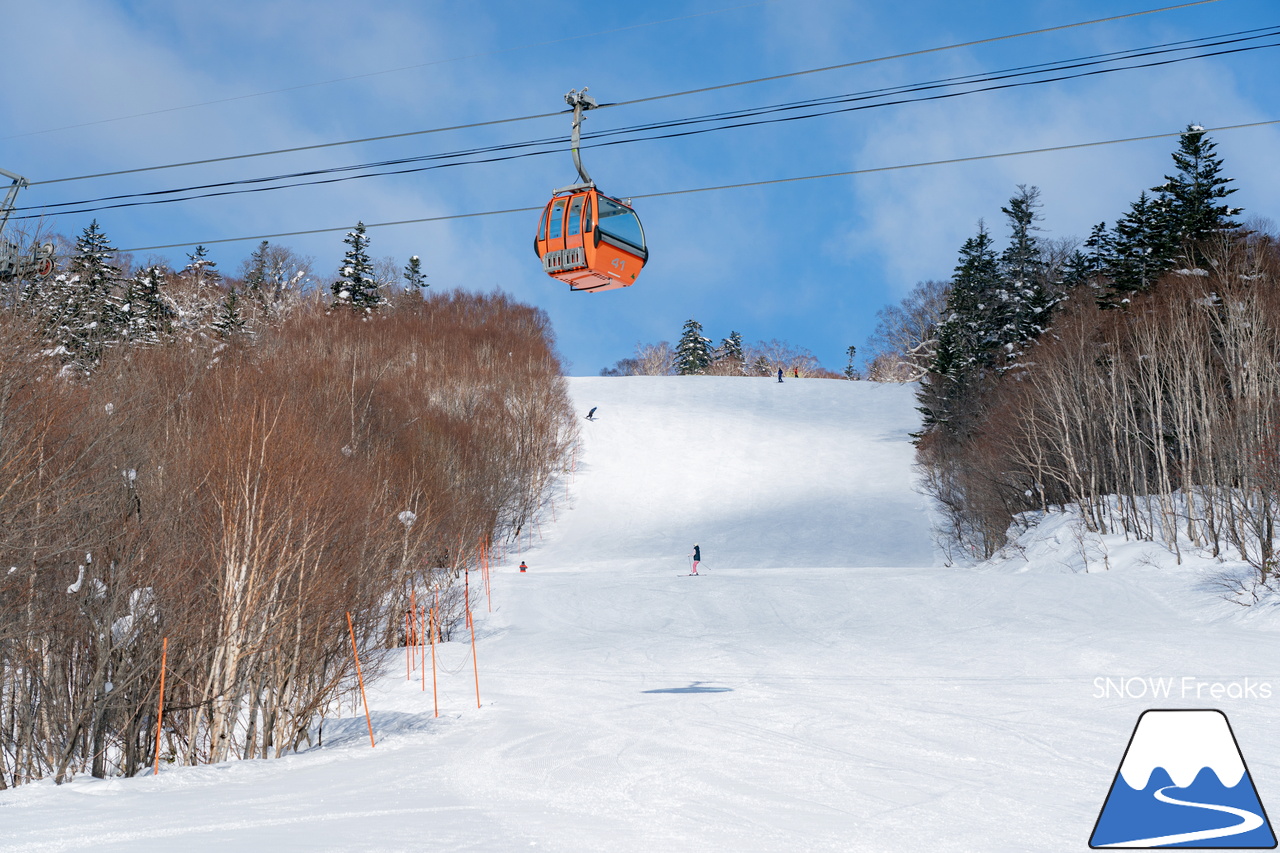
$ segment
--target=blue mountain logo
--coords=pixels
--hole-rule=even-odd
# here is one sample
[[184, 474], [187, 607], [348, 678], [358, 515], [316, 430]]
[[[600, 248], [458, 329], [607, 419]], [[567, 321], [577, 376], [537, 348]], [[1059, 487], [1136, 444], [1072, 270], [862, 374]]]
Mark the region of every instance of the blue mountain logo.
[[1090, 838], [1090, 848], [1181, 848], [1275, 849], [1278, 844], [1225, 714], [1216, 710], [1147, 710], [1139, 718]]

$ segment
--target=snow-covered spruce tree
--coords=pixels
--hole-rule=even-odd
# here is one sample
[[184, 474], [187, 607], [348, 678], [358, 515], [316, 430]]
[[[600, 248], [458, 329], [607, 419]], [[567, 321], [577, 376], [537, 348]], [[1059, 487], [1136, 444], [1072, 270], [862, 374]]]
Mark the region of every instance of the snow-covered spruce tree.
[[244, 292], [247, 297], [258, 304], [264, 310], [268, 304], [267, 283], [268, 257], [269, 245], [268, 241], [263, 240], [245, 263], [243, 279]]
[[742, 337], [740, 333], [735, 331], [731, 331], [730, 335], [726, 338], [722, 340], [719, 349], [719, 356], [722, 358], [728, 358], [735, 359], [739, 361], [743, 360], [744, 356]]
[[363, 222], [358, 222], [356, 228], [347, 234], [343, 242], [348, 246], [340, 271], [340, 277], [330, 286], [334, 297], [331, 308], [345, 307], [357, 312], [368, 312], [379, 305], [381, 300], [378, 290], [378, 285], [369, 254], [369, 242]]
[[217, 263], [209, 259], [207, 248], [202, 245], [198, 245], [192, 254], [188, 254], [188, 264], [183, 270], [182, 275], [190, 280], [198, 290], [204, 291], [208, 288], [216, 287], [221, 280], [221, 275], [217, 270]]
[[158, 344], [171, 335], [174, 312], [162, 294], [161, 288], [165, 278], [165, 271], [156, 265], [138, 271], [125, 285], [123, 309], [127, 318], [122, 337], [130, 343], [146, 345]]
[[111, 262], [116, 251], [94, 219], [77, 240], [65, 273], [58, 276], [45, 291], [46, 305], [39, 310], [45, 318], [47, 336], [56, 346], [61, 347], [67, 358], [87, 368], [98, 361], [105, 347], [118, 341], [126, 322], [121, 290], [123, 271]]
[[1061, 275], [1062, 292], [1066, 293], [1078, 287], [1089, 287], [1099, 307], [1111, 307], [1108, 299], [1114, 262], [1113, 238], [1105, 222], [1100, 222], [1091, 229], [1090, 234], [1081, 247], [1072, 252], [1065, 262]]
[[1171, 243], [1176, 247], [1184, 243], [1193, 245], [1218, 232], [1238, 228], [1240, 224], [1232, 219], [1243, 211], [1229, 205], [1224, 200], [1238, 188], [1228, 186], [1234, 179], [1222, 177], [1223, 160], [1215, 154], [1216, 144], [1205, 136], [1204, 127], [1189, 124], [1180, 138], [1178, 150], [1171, 154], [1178, 174], [1165, 177], [1165, 183], [1153, 189], [1165, 200], [1166, 222]]
[[244, 285], [241, 291], [242, 309], [252, 307], [252, 312], [269, 320], [280, 320], [283, 314], [295, 306], [299, 295], [307, 287], [308, 270], [313, 264], [309, 258], [301, 258], [287, 248], [262, 241], [250, 257], [243, 262], [241, 275]]
[[409, 260], [403, 272], [403, 277], [406, 282], [406, 292], [415, 292], [421, 295], [429, 285], [426, 280], [427, 276], [422, 270], [420, 256], [414, 255]]
[[220, 303], [224, 294], [221, 287], [222, 276], [217, 269], [217, 264], [209, 258], [208, 250], [203, 246], [198, 246], [188, 257], [188, 262], [166, 289], [166, 295], [175, 310], [174, 327], [191, 339], [208, 334]]
[[712, 362], [711, 341], [702, 335], [702, 326], [695, 319], [691, 319], [684, 325], [682, 335], [676, 347], [676, 368], [679, 375], [693, 375], [702, 373]]
[[1134, 293], [1146, 292], [1184, 257], [1196, 266], [1203, 267], [1205, 260], [1200, 244], [1211, 235], [1240, 227], [1234, 219], [1242, 210], [1226, 204], [1224, 199], [1236, 190], [1228, 186], [1233, 179], [1221, 177], [1223, 163], [1215, 153], [1215, 145], [1198, 125], [1190, 125], [1180, 138], [1179, 147], [1172, 155], [1178, 174], [1165, 176], [1165, 183], [1151, 189], [1153, 196], [1144, 192], [1117, 223], [1110, 239], [1110, 286], [1101, 292], [1099, 300], [1106, 308], [1126, 304]]
[[923, 417], [923, 430], [927, 432], [935, 427], [956, 428], [955, 417], [975, 388], [983, 373], [994, 361], [997, 322], [994, 308], [1001, 286], [1000, 263], [985, 225], [980, 220], [978, 233], [961, 246], [959, 262], [954, 272], [943, 318], [938, 327], [936, 347], [930, 369], [922, 379], [917, 395]]
[[232, 286], [228, 290], [226, 295], [222, 301], [211, 325], [212, 328], [219, 338], [227, 341], [245, 330], [246, 323], [241, 310], [239, 297], [236, 287]]
[[746, 372], [745, 357], [741, 334], [735, 331], [731, 331], [730, 335], [722, 340], [712, 354], [713, 365], [717, 374], [728, 375], [744, 375]]
[[1143, 192], [1125, 215], [1116, 223], [1109, 245], [1112, 251], [1110, 285], [1102, 297], [1103, 304], [1115, 306], [1127, 303], [1133, 294], [1147, 291], [1172, 266], [1176, 248], [1172, 235], [1167, 205]]
[[854, 365], [857, 350], [856, 346], [851, 345], [846, 349], [848, 360], [843, 372], [847, 380], [854, 380], [859, 378], [859, 374]]
[[1003, 315], [1003, 324], [995, 330], [995, 344], [1004, 350], [1004, 355], [1012, 361], [1027, 341], [1037, 338], [1047, 325], [1053, 306], [1057, 300], [1048, 287], [1048, 267], [1041, 244], [1034, 232], [1039, 230], [1034, 223], [1040, 218], [1037, 209], [1040, 205], [1038, 187], [1019, 185], [1018, 192], [1002, 210], [1007, 216], [1011, 231], [1010, 244], [1001, 255], [1000, 266], [1003, 288], [996, 303]]

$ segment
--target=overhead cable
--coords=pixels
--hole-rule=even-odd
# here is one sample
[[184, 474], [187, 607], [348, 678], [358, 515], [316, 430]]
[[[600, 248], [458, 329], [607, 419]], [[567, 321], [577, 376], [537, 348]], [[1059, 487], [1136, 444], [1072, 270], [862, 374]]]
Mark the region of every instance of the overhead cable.
[[943, 51], [992, 43], [1025, 36], [1045, 34], [1088, 25], [1111, 22], [1151, 14], [1213, 3], [1220, 0], [1194, 0], [1194, 2], [1118, 15], [1088, 21], [1062, 25], [949, 45], [924, 49], [793, 72], [642, 98], [599, 105], [603, 107], [630, 105], [664, 99], [716, 91], [741, 86], [787, 79], [805, 75], [844, 69], [890, 60], [908, 58]]
[[[562, 143], [564, 136], [445, 154], [423, 155], [375, 163], [329, 168], [276, 176], [248, 179], [20, 208], [15, 211], [41, 211], [12, 217], [15, 221], [42, 217], [52, 209], [110, 202], [116, 203], [52, 212], [60, 214], [82, 214], [117, 209], [350, 181], [374, 177], [396, 176], [464, 165], [471, 165], [563, 153], [558, 148], [486, 157], [321, 179], [314, 176], [428, 161], [449, 160], [468, 155], [503, 152]], [[581, 148], [596, 148], [681, 137], [925, 101], [949, 99], [966, 95], [1041, 84], [1134, 69], [1159, 66], [1197, 59], [1280, 46], [1280, 42], [1102, 69], [1042, 79], [1001, 84], [953, 92], [828, 109], [811, 112], [638, 137], [583, 143]], [[599, 140], [639, 130], [656, 130], [804, 108], [813, 105], [827, 106], [883, 96], [858, 93], [794, 103], [605, 131], [584, 135], [585, 140]], [[1003, 80], [1045, 71], [1025, 71], [1014, 73], [995, 72], [972, 82]], [[897, 89], [903, 92], [925, 91], [955, 84], [934, 82]], [[1098, 61], [1065, 64], [1051, 63], [1056, 71], [1097, 65]], [[262, 184], [301, 177], [315, 179], [268, 186]], [[177, 198], [158, 198], [179, 193], [198, 193]], [[1161, 54], [1169, 50], [1154, 50], [1141, 56]], [[1280, 29], [1273, 28], [1268, 36], [1280, 34]]]
[[0, 141], [147, 117], [294, 91], [407, 71], [471, 59], [481, 58], [535, 48], [540, 48], [571, 41], [600, 37], [630, 30], [684, 21], [696, 18], [767, 5], [779, 0], [763, 0], [759, 2], [730, 7], [655, 21], [619, 27], [598, 32], [572, 35], [546, 41], [515, 46], [508, 48], [352, 75], [333, 79], [284, 87], [276, 89], [126, 115], [1, 137]]
[[[623, 106], [766, 82], [974, 46], [1170, 11], [1218, 2], [1222, 0], [1195, 0], [1186, 3], [1010, 34], [957, 43], [765, 77], [605, 104], [601, 104], [600, 108]], [[84, 180], [224, 162], [374, 142], [553, 117], [567, 112], [561, 111], [544, 113], [340, 141], [152, 166], [29, 182], [29, 186]]]
[[[772, 185], [964, 163], [1081, 149], [1184, 136], [1186, 131], [1178, 131], [1115, 139], [912, 163], [713, 186], [692, 188], [626, 196], [631, 199], [647, 199]], [[348, 231], [355, 226], [350, 224], [344, 226], [196, 241], [121, 249], [120, 252], [154, 251], [195, 246], [274, 239]], [[539, 211], [544, 208], [540, 205], [536, 207], [524, 207], [375, 223], [365, 223], [364, 228], [369, 229]], [[1209, 133], [1254, 128], [1280, 124], [1280, 119], [1204, 128], [1202, 132]]]

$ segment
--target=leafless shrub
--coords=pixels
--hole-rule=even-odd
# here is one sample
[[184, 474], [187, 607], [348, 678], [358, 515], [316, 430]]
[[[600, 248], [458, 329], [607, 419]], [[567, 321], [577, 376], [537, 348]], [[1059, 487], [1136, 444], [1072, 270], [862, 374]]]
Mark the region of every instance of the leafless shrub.
[[160, 756], [183, 764], [275, 755], [295, 748], [354, 686], [346, 613], [351, 612], [360, 647], [404, 641], [396, 626], [411, 590], [441, 597], [448, 631], [460, 616], [454, 578], [537, 518], [544, 497], [574, 441], [576, 428], [545, 315], [498, 295], [444, 294], [364, 320], [301, 307], [257, 338], [211, 348], [177, 340], [160, 347], [113, 349], [86, 380], [60, 378], [46, 360], [32, 357], [34, 337], [9, 316], [0, 341], [0, 787], [51, 775], [61, 781], [79, 772], [132, 775], [153, 762], [161, 640], [168, 638], [167, 715]]
[[1255, 232], [1224, 233], [1200, 248], [1208, 268], [1183, 267], [1167, 275], [1152, 292], [1133, 298], [1127, 310], [1101, 310], [1086, 293], [1073, 297], [1025, 358], [1026, 368], [981, 393], [979, 427], [966, 437], [927, 436], [920, 443], [921, 462], [933, 471], [929, 484], [943, 507], [955, 513], [954, 532], [987, 550], [999, 544], [1010, 517], [1022, 510], [1077, 503], [1090, 530], [1125, 534], [1160, 542], [1177, 553], [1185, 542], [1218, 554], [1229, 548], [1255, 568], [1260, 584], [1269, 583], [1274, 563], [1280, 460], [1276, 450], [1280, 420], [1280, 251], [1273, 237]]
[[919, 282], [899, 304], [883, 308], [877, 313], [878, 325], [866, 344], [869, 355], [868, 380], [884, 382], [908, 382], [917, 380], [923, 376], [933, 358], [935, 329], [942, 316], [950, 286], [947, 282], [930, 280]]

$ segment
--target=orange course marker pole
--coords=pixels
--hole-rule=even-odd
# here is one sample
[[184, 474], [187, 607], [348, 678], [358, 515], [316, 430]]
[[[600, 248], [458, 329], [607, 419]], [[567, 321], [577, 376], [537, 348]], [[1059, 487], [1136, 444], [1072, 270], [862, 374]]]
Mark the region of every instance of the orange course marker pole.
[[438, 615], [438, 592], [437, 592], [435, 605], [432, 610], [431, 615], [431, 646], [432, 668], [433, 698], [435, 717], [439, 717], [438, 708], [438, 695], [436, 675], [436, 651], [435, 647]]
[[470, 626], [473, 666], [473, 670], [475, 678], [475, 683], [477, 704], [477, 708], [481, 707], [479, 686], [478, 679], [478, 663], [476, 655], [474, 620], [470, 618], [470, 614], [469, 599], [466, 603]]
[[376, 746], [371, 721], [371, 717], [369, 712], [365, 690], [363, 683], [362, 674], [354, 632], [352, 621], [349, 611], [346, 614], [353, 651], [356, 664], [358, 680], [362, 699], [364, 706], [371, 745], [371, 748]]
[[162, 642], [162, 657], [160, 671], [160, 676], [157, 730], [156, 735], [154, 769], [153, 775], [158, 775], [163, 717], [164, 701], [165, 675], [167, 660], [167, 637], [163, 637]]

